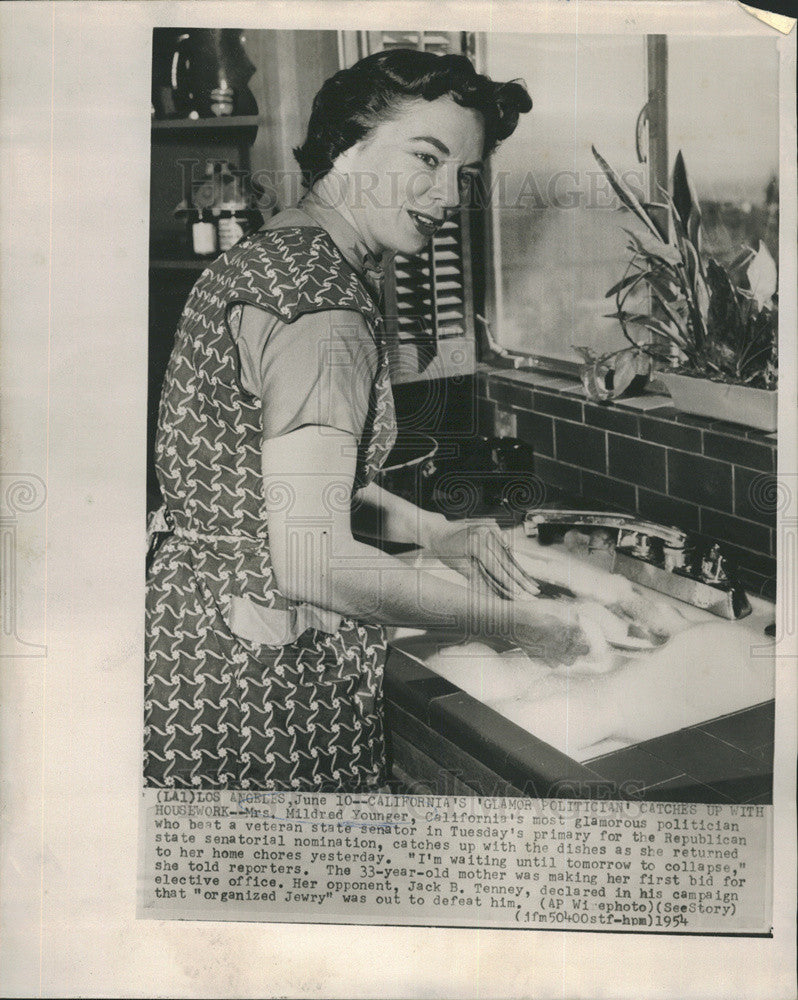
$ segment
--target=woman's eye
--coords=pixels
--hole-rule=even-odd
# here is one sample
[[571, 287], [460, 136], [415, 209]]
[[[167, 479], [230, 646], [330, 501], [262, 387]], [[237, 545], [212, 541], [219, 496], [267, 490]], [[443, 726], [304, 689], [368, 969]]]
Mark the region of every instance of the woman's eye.
[[435, 155], [423, 152], [419, 152], [415, 155], [429, 167], [433, 169], [437, 167], [439, 162]]

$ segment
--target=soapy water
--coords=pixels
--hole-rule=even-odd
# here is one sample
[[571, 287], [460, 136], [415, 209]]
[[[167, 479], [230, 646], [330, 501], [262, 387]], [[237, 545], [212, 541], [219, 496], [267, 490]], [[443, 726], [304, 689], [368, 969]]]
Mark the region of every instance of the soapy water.
[[[570, 664], [553, 665], [537, 659], [522, 650], [509, 638], [503, 636], [475, 641], [452, 638], [450, 633], [438, 632], [436, 662], [445, 669], [444, 659], [455, 659], [460, 663], [472, 659], [479, 661], [488, 656], [493, 664], [492, 689], [525, 689], [550, 674], [572, 677], [607, 673], [619, 667], [630, 655], [653, 651], [667, 643], [673, 634], [684, 629], [688, 623], [684, 616], [665, 602], [649, 595], [626, 579], [580, 562], [569, 553], [527, 540], [523, 551], [515, 550], [512, 554], [524, 571], [541, 585], [541, 595], [535, 596], [519, 591], [516, 601], [533, 602], [542, 614], [559, 619], [565, 625], [579, 624], [587, 638], [588, 652]], [[400, 646], [407, 651], [429, 649], [429, 641], [437, 635], [433, 632], [414, 632], [418, 639], [405, 632]], [[453, 570], [420, 556], [416, 565], [438, 576], [462, 583], [462, 578]], [[547, 592], [558, 593], [556, 598], [544, 596]]]
[[478, 640], [447, 647], [406, 648], [434, 671], [538, 738], [582, 762], [603, 751], [628, 746], [755, 705], [774, 697], [773, 660], [750, 657], [750, 636], [736, 627], [737, 623], [718, 620], [691, 624], [656, 650], [633, 653], [609, 649], [602, 658], [585, 659], [554, 669], [516, 649], [500, 653]]

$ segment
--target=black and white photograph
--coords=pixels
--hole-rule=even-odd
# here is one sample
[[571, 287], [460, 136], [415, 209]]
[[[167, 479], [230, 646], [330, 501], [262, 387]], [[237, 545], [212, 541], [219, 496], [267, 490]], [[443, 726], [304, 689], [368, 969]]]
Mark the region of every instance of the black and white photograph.
[[[2, 4], [3, 299], [2, 624], [5, 975], [4, 996], [757, 996], [794, 995], [796, 608], [796, 21], [727, 0], [582, 0], [520, 4], [140, 3]], [[113, 959], [102, 971], [86, 951], [93, 934]], [[355, 931], [373, 960], [366, 974], [351, 945]]]
[[[447, 795], [607, 796], [722, 803], [772, 802], [779, 196], [778, 55], [773, 38], [306, 31], [174, 28], [154, 30], [149, 331], [151, 450], [148, 491], [154, 546], [147, 579], [146, 781], [151, 787], [304, 791], [421, 791]], [[736, 133], [723, 94], [734, 80]]]

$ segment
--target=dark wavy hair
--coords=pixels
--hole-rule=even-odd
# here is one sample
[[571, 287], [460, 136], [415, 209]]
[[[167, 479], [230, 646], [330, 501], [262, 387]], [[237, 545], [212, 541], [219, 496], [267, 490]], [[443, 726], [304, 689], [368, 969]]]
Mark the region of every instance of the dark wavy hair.
[[517, 126], [519, 115], [532, 109], [532, 101], [523, 82], [498, 83], [477, 72], [469, 59], [461, 55], [438, 55], [413, 49], [391, 49], [378, 52], [335, 74], [324, 83], [314, 99], [306, 138], [303, 144], [294, 149], [294, 155], [301, 169], [305, 186], [309, 187], [329, 171], [338, 155], [368, 135], [376, 126], [392, 117], [404, 101], [422, 98], [429, 102], [446, 95], [463, 107], [477, 110], [484, 120], [485, 136], [483, 156], [491, 154], [500, 142], [512, 134]]

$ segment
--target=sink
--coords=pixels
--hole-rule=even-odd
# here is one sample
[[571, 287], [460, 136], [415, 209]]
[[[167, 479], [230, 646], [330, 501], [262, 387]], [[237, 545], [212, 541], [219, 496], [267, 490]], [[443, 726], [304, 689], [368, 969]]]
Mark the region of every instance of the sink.
[[[519, 650], [493, 648], [484, 642], [453, 638], [450, 631], [395, 629], [389, 639], [392, 647], [428, 669], [438, 677], [578, 764], [768, 702], [774, 695], [774, 640], [766, 637], [764, 628], [775, 620], [774, 606], [761, 598], [751, 597], [752, 613], [742, 620], [725, 620], [673, 598], [651, 593], [677, 615], [680, 623], [666, 643], [657, 650], [613, 652], [611, 659], [599, 665], [578, 662], [571, 667], [552, 668], [529, 658]], [[518, 528], [507, 534], [514, 552], [521, 562], [554, 552], [572, 562], [574, 573], [587, 566], [596, 572], [599, 590], [618, 582], [606, 569], [606, 552], [587, 557], [568, 552], [561, 546], [543, 546]], [[427, 571], [463, 583], [462, 577], [429, 556], [414, 555]]]

